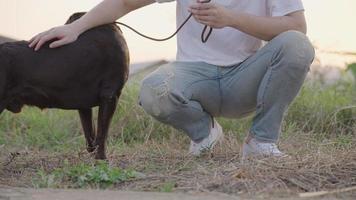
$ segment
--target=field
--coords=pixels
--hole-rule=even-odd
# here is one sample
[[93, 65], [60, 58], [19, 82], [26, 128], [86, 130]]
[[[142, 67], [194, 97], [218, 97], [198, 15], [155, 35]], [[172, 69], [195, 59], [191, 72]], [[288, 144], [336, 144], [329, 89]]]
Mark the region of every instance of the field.
[[[5, 186], [39, 188], [102, 188], [120, 190], [171, 192], [218, 192], [243, 196], [295, 196], [300, 193], [348, 188], [356, 185], [356, 83], [345, 79], [339, 80], [336, 84], [326, 85], [317, 80], [308, 80], [285, 116], [280, 144], [281, 149], [292, 157], [286, 160], [263, 159], [244, 163], [240, 161], [240, 147], [251, 123], [251, 118], [236, 120], [218, 119], [224, 129], [226, 140], [212, 152], [195, 159], [186, 154], [190, 140], [182, 133], [157, 122], [144, 113], [137, 103], [137, 97], [141, 79], [148, 71], [132, 76], [125, 88], [111, 126], [108, 141], [108, 162], [97, 162], [85, 150], [85, 141], [76, 111], [46, 110], [26, 107], [22, 113], [15, 115], [5, 111], [0, 117], [0, 187]], [[338, 193], [337, 197], [350, 197], [356, 194], [352, 192]]]

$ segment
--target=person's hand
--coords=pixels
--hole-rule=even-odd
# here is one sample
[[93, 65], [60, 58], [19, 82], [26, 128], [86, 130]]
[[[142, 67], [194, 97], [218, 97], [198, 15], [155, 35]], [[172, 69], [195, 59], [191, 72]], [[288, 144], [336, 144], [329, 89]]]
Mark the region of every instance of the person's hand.
[[223, 28], [230, 25], [231, 24], [230, 19], [231, 21], [231, 11], [228, 9], [224, 7], [217, 4], [211, 3], [201, 3], [201, 1], [196, 2], [198, 3], [192, 4], [189, 8], [189, 12], [191, 12], [192, 13], [194, 18], [200, 23], [207, 25], [213, 28]]
[[65, 25], [53, 28], [47, 31], [38, 34], [32, 38], [29, 42], [29, 46], [30, 48], [34, 48], [35, 51], [39, 50], [42, 46], [44, 44], [49, 41], [54, 40], [49, 46], [51, 48], [56, 48], [70, 43], [76, 41], [80, 33], [76, 30], [74, 26], [71, 26], [71, 24], [67, 25]]

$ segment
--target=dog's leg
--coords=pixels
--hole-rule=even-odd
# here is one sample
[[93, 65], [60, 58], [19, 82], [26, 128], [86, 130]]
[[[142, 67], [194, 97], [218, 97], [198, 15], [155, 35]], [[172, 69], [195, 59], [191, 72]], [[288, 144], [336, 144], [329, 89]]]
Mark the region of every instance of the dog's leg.
[[6, 85], [6, 75], [4, 71], [0, 69], [0, 115], [3, 112], [6, 107], [4, 100], [5, 97], [4, 97]]
[[106, 153], [105, 155], [106, 147], [106, 142], [108, 131], [112, 117], [115, 111], [117, 104], [118, 97], [116, 95], [112, 94], [108, 96], [103, 96], [100, 101], [98, 120], [98, 127], [97, 134], [95, 142], [95, 146], [97, 147], [97, 150], [95, 158], [98, 159], [106, 159]]
[[79, 110], [79, 114], [80, 116], [81, 122], [86, 140], [87, 144], [87, 149], [90, 153], [94, 151], [95, 149], [94, 143], [95, 137], [95, 127], [93, 126], [92, 115], [92, 109], [90, 108], [86, 109], [83, 109]]
[[4, 111], [5, 107], [5, 104], [4, 106], [1, 102], [0, 105], [0, 114]]

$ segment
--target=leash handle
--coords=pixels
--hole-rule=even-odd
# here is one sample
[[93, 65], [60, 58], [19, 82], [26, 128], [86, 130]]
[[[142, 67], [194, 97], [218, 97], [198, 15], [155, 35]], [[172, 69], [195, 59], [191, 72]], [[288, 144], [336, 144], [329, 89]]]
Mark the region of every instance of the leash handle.
[[[208, 40], [213, 30], [213, 28], [207, 25], [205, 25], [202, 32], [201, 37], [201, 39], [202, 43], [206, 43]], [[209, 3], [212, 1], [210, 0], [206, 0], [204, 1], [200, 1], [200, 3]], [[206, 35], [206, 31], [208, 30], [208, 32]]]
[[[208, 40], [213, 30], [213, 28], [209, 26], [205, 25], [201, 35], [201, 41], [204, 43], [206, 43]], [[208, 33], [206, 35], [206, 31], [209, 29]]]

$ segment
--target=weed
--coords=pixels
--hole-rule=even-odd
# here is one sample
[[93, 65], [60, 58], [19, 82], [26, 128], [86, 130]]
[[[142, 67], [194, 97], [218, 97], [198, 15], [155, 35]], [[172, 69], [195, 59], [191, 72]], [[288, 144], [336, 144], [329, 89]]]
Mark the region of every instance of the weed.
[[57, 180], [57, 179], [55, 174], [47, 174], [44, 170], [40, 169], [37, 173], [37, 177], [32, 180], [32, 185], [36, 188], [53, 188], [58, 187], [60, 183], [55, 181]]
[[91, 165], [83, 163], [73, 166], [66, 162], [63, 168], [59, 168], [48, 174], [41, 170], [38, 172], [37, 177], [33, 183], [35, 187], [57, 187], [61, 184], [66, 184], [70, 187], [77, 188], [106, 188], [111, 187], [116, 184], [132, 179], [136, 177], [136, 172], [133, 170], [124, 170], [117, 167], [110, 167], [106, 162], [102, 161], [98, 161], [95, 165]]
[[161, 192], [168, 193], [173, 192], [174, 188], [176, 187], [176, 183], [174, 182], [172, 182], [168, 181], [170, 182], [166, 182], [159, 188], [159, 192]]

